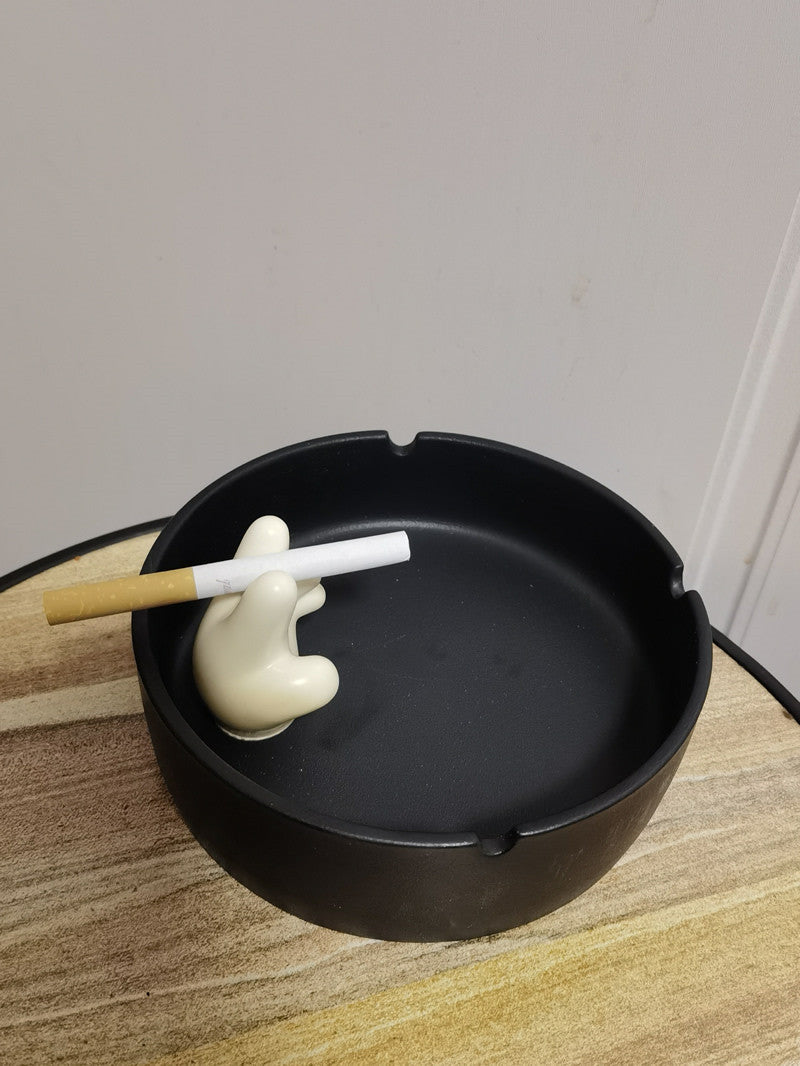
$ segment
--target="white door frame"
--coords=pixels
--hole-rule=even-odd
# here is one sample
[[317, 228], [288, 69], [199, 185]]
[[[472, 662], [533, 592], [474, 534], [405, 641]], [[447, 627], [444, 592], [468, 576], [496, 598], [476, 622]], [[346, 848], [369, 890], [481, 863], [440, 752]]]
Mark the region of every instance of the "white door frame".
[[758, 321], [690, 546], [686, 566], [686, 585], [700, 589], [713, 624], [737, 643], [743, 641], [793, 507], [800, 504], [800, 197], [796, 203]]

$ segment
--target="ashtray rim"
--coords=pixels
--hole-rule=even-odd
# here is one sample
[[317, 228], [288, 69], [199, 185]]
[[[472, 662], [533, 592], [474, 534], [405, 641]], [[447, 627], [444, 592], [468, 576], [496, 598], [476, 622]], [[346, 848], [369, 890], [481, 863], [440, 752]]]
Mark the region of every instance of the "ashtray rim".
[[[667, 560], [672, 596], [687, 602], [696, 637], [697, 655], [692, 690], [673, 728], [652, 755], [616, 785], [582, 803], [555, 814], [521, 822], [504, 834], [505, 841], [547, 833], [589, 818], [621, 802], [644, 785], [672, 760], [689, 738], [706, 699], [712, 667], [712, 631], [702, 599], [696, 591], [682, 588], [683, 564], [675, 549], [658, 529], [632, 505], [599, 482], [569, 466], [527, 449], [480, 437], [444, 432], [420, 431], [409, 445], [395, 445], [386, 431], [365, 431], [324, 436], [284, 447], [256, 457], [217, 478], [186, 502], [162, 529], [143, 563], [142, 574], [159, 569], [163, 550], [189, 516], [223, 483], [248, 474], [253, 468], [306, 450], [356, 441], [383, 441], [398, 455], [406, 454], [420, 442], [444, 441], [520, 457], [538, 463], [611, 504], [641, 528]], [[453, 833], [388, 829], [346, 821], [278, 795], [239, 771], [212, 749], [187, 722], [165, 685], [149, 637], [147, 610], [132, 614], [131, 630], [133, 647], [140, 683], [157, 715], [186, 752], [230, 788], [262, 806], [313, 828], [371, 843], [426, 848], [472, 847], [482, 842], [478, 833], [471, 830]]]

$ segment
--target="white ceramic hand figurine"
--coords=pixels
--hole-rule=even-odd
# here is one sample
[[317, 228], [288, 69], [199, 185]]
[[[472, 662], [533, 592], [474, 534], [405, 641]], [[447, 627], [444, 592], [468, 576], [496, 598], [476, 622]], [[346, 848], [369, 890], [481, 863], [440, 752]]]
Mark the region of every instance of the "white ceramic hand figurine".
[[[213, 598], [196, 634], [193, 652], [194, 677], [202, 697], [225, 731], [241, 739], [255, 740], [273, 736], [285, 729], [296, 718], [326, 705], [337, 692], [339, 676], [333, 662], [319, 655], [298, 656], [296, 629], [296, 619], [321, 607], [325, 601], [325, 591], [317, 579], [297, 582], [285, 572], [271, 571], [255, 579], [242, 594], [232, 593]], [[257, 556], [289, 549], [289, 532], [285, 523], [276, 516], [264, 516], [250, 525], [239, 546], [235, 558]]]

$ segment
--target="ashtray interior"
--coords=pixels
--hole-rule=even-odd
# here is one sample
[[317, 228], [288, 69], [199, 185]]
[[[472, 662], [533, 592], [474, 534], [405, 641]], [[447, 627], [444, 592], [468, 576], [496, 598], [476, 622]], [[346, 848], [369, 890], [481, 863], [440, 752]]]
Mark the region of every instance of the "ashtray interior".
[[269, 741], [243, 742], [221, 732], [196, 690], [191, 671], [191, 647], [204, 603], [149, 612], [150, 643], [172, 703], [201, 743], [236, 771], [295, 809], [352, 825], [415, 833], [470, 833], [489, 839], [561, 814], [606, 794], [637, 774], [676, 730], [695, 683], [699, 640], [696, 621], [680, 586], [680, 563], [670, 546], [640, 515], [599, 485], [551, 461], [506, 446], [438, 434], [422, 434], [408, 448], [396, 448], [382, 432], [329, 439], [325, 448], [286, 449], [242, 468], [205, 491], [177, 516], [159, 557], [149, 560], [150, 568], [165, 568], [229, 557], [252, 519], [271, 512], [287, 520], [295, 546], [396, 529], [408, 530], [412, 552], [410, 563], [325, 580], [327, 603], [298, 623], [299, 652], [324, 654], [335, 662], [342, 682], [334, 700]]

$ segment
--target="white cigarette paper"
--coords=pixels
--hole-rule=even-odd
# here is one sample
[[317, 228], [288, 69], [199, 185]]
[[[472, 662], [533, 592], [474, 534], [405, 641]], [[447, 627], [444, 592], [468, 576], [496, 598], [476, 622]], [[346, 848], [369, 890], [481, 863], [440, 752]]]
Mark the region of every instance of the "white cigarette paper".
[[207, 598], [230, 592], [242, 592], [258, 575], [271, 571], [285, 571], [297, 580], [320, 578], [407, 561], [411, 557], [407, 534], [401, 531], [285, 551], [258, 557], [236, 559], [92, 583], [87, 583], [43, 592], [43, 606], [50, 625]]
[[192, 569], [199, 599], [211, 597], [226, 593], [241, 592], [258, 576], [269, 571], [284, 571], [297, 580], [321, 578], [403, 562], [410, 559], [410, 547], [407, 532], [400, 531], [293, 549], [265, 556], [227, 560], [213, 563], [195, 565]]

